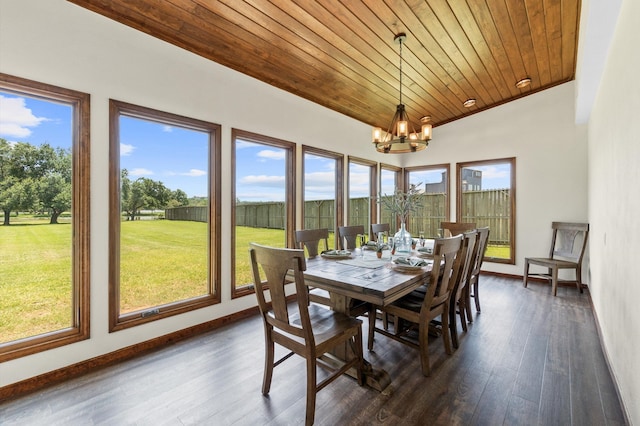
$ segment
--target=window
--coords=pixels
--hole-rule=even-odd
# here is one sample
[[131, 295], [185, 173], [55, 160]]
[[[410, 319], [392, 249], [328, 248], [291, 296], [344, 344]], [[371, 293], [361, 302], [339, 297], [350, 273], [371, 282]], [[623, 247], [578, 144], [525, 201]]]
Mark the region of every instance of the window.
[[219, 141], [220, 129], [218, 125], [112, 100], [110, 104], [111, 133], [110, 138], [111, 166], [110, 175], [110, 331], [116, 330], [206, 306], [220, 301], [220, 222], [219, 218], [220, 192]]
[[3, 218], [0, 230], [0, 362], [80, 341], [89, 337], [89, 180], [90, 173], [89, 152], [89, 95], [0, 73], [0, 202]]
[[238, 297], [253, 291], [253, 277], [251, 272], [248, 251], [250, 242], [255, 242], [276, 247], [292, 247], [295, 216], [295, 144], [239, 130], [233, 128], [232, 133], [234, 177], [233, 194], [234, 199], [232, 217], [234, 221], [232, 239], [232, 245], [235, 249], [232, 253], [233, 274], [232, 297]]
[[416, 236], [423, 235], [427, 238], [437, 237], [441, 234], [440, 227], [440, 223], [447, 220], [449, 216], [449, 164], [410, 168], [405, 169], [406, 187], [408, 188], [410, 184], [418, 185], [423, 194], [420, 212], [411, 216], [409, 220], [408, 229], [411, 235]]
[[458, 163], [457, 168], [457, 222], [475, 222], [479, 228], [488, 226], [490, 230], [488, 246], [485, 255], [485, 261], [515, 264], [515, 258], [515, 158]]
[[327, 228], [330, 233], [330, 240], [337, 249], [337, 242], [335, 234], [338, 224], [343, 224], [343, 155], [304, 145], [303, 150], [303, 207], [304, 229]]
[[[382, 197], [394, 194], [396, 188], [401, 187], [402, 183], [400, 177], [402, 169], [397, 167], [383, 164], [381, 164], [380, 169], [379, 190], [377, 196]], [[383, 205], [378, 203], [379, 211], [379, 218], [377, 223], [388, 223], [390, 226], [390, 234], [393, 235], [398, 227], [399, 226], [395, 217], [392, 217], [391, 212], [384, 208]]]
[[375, 203], [376, 191], [376, 163], [356, 158], [349, 158], [348, 193], [348, 225], [363, 225], [366, 233], [368, 234], [371, 228], [372, 220], [376, 220], [377, 216], [377, 211]]

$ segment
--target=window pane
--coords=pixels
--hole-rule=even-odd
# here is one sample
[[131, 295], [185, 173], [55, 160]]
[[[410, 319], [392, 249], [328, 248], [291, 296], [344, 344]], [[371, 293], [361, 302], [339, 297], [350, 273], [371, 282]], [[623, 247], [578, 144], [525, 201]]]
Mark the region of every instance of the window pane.
[[0, 338], [1, 343], [68, 328], [74, 326], [72, 260], [72, 149], [73, 109], [72, 105], [0, 91], [0, 205], [3, 211], [3, 224], [0, 228]]
[[287, 247], [287, 177], [291, 175], [288, 169], [288, 149], [275, 145], [256, 142], [239, 136], [235, 138], [235, 288], [246, 287], [253, 283], [248, 253], [249, 243], [254, 242], [275, 247]]
[[[393, 170], [381, 167], [380, 172], [380, 189], [378, 197], [384, 197], [393, 195], [398, 184], [399, 174], [398, 170]], [[378, 203], [380, 210], [380, 218], [377, 223], [388, 223], [390, 226], [391, 234], [395, 233], [396, 227], [396, 219], [387, 208], [384, 207], [384, 204]]]
[[505, 261], [513, 263], [515, 258], [514, 249], [514, 223], [515, 187], [513, 186], [514, 178], [515, 159], [500, 160], [464, 163], [458, 165], [458, 192], [460, 196], [458, 203], [458, 221], [465, 222], [475, 222], [479, 228], [487, 226], [491, 229], [485, 260], [490, 261]]
[[143, 310], [152, 307], [207, 294], [208, 198], [208, 133], [125, 116], [120, 116], [121, 207], [122, 211], [120, 234], [120, 303], [121, 313]]
[[371, 176], [373, 168], [369, 165], [360, 164], [353, 162], [349, 162], [349, 201], [348, 212], [349, 216], [348, 225], [363, 225], [366, 233], [369, 233], [371, 222]]
[[419, 185], [419, 189], [424, 193], [421, 199], [421, 207], [418, 212], [411, 217], [409, 221], [409, 232], [414, 236], [423, 235], [428, 238], [438, 237], [440, 235], [439, 230], [441, 222], [446, 220], [448, 215], [448, 167], [438, 166], [418, 169], [412, 169], [407, 171], [408, 181], [410, 185]]
[[326, 156], [320, 154], [322, 150], [313, 150], [313, 152], [305, 152], [303, 156], [304, 166], [304, 189], [303, 193], [304, 229], [327, 228], [330, 233], [330, 243], [336, 244], [335, 237], [336, 224], [342, 220], [342, 199], [337, 191], [340, 174], [336, 172], [341, 170], [343, 163], [340, 158], [327, 152]]

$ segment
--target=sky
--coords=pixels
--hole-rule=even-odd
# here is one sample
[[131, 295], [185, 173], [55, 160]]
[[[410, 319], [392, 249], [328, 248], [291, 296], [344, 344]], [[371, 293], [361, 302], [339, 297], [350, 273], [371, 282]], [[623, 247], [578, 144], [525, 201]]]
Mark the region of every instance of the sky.
[[[128, 169], [130, 178], [146, 177], [161, 182], [171, 190], [181, 189], [189, 196], [206, 196], [208, 191], [208, 135], [204, 132], [123, 116], [120, 119], [120, 167]], [[12, 142], [28, 142], [35, 145], [46, 143], [56, 147], [71, 148], [71, 106], [17, 95], [0, 91], [0, 137]], [[240, 201], [284, 201], [286, 197], [285, 191], [285, 150], [276, 147], [239, 140], [236, 145], [236, 198]], [[305, 154], [305, 200], [333, 199], [335, 184], [335, 159], [310, 154]], [[349, 167], [349, 196], [353, 198], [369, 196], [369, 167], [351, 163]], [[504, 188], [509, 186], [509, 169], [508, 165], [500, 167], [492, 166], [473, 167], [483, 172], [483, 189]], [[441, 171], [412, 172], [412, 183], [439, 182], [441, 178]], [[389, 172], [383, 172], [380, 194], [393, 194], [393, 182]]]

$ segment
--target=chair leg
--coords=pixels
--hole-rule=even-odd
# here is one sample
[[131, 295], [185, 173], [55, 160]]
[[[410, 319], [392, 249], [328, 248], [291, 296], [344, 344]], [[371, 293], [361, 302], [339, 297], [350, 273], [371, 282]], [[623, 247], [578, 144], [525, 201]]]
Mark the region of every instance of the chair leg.
[[[457, 328], [456, 311], [456, 307], [454, 302], [452, 309], [449, 310], [449, 325], [452, 343], [454, 348], [459, 348], [458, 339]], [[443, 326], [444, 329], [444, 323]]]
[[364, 386], [363, 367], [364, 369], [363, 346], [362, 329], [360, 328], [358, 332], [354, 338], [355, 342], [354, 343], [355, 346], [354, 351], [354, 356], [356, 356], [358, 360], [356, 367], [357, 382], [360, 386]]
[[480, 313], [481, 311], [479, 299], [479, 275], [480, 277], [479, 273], [475, 280], [474, 285], [474, 298], [477, 312]]
[[274, 366], [274, 343], [271, 338], [270, 329], [265, 334], [265, 361], [264, 370], [262, 391], [263, 395], [267, 395], [269, 393], [271, 384]]
[[431, 372], [428, 353], [429, 350], [428, 345], [429, 327], [429, 323], [423, 324], [421, 323], [419, 326], [419, 347], [421, 366], [422, 374], [427, 377], [430, 376]]
[[306, 364], [307, 368], [306, 413], [306, 417], [305, 424], [308, 426], [313, 425], [314, 421], [315, 413], [316, 391], [317, 387], [316, 380], [316, 360], [312, 357], [308, 357]]
[[528, 277], [530, 264], [528, 259], [525, 259], [524, 273], [523, 276], [523, 286], [526, 288], [528, 284]]
[[549, 268], [551, 273], [552, 281], [552, 290], [553, 296], [557, 296], [557, 289], [558, 273], [558, 269], [556, 268]]
[[581, 293], [583, 293], [582, 283], [580, 266], [579, 266], [577, 267], [576, 268], [576, 284]]
[[463, 298], [464, 296], [465, 301], [464, 306], [465, 304], [466, 317], [468, 322], [473, 322], [473, 319], [471, 309], [471, 287], [472, 283], [469, 283], [465, 288]]
[[451, 345], [449, 322], [448, 318], [449, 314], [448, 309], [448, 305], [447, 307], [445, 303], [442, 316], [441, 314], [442, 322], [442, 334], [446, 353], [450, 355], [453, 353]]

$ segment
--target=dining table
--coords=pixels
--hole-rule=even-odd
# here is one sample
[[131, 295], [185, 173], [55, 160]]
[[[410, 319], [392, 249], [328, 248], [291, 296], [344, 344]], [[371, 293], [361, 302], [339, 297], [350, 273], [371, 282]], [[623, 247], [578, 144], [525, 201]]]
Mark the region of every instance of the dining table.
[[[429, 280], [433, 260], [419, 258], [426, 257], [415, 251], [409, 254], [392, 256], [388, 251], [379, 259], [374, 251], [357, 249], [352, 253], [340, 255], [322, 255], [307, 259], [304, 275], [306, 285], [328, 291], [330, 296], [332, 309], [353, 316], [369, 312], [361, 309], [362, 304], [370, 304], [385, 306], [408, 294]], [[389, 375], [384, 369], [377, 368], [365, 359], [363, 372], [366, 384], [373, 389], [383, 392], [391, 383]], [[338, 363], [349, 358], [351, 350], [345, 342], [344, 347], [338, 348], [332, 355]], [[419, 267], [400, 262], [402, 258], [414, 261], [423, 260], [424, 265]]]

